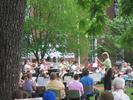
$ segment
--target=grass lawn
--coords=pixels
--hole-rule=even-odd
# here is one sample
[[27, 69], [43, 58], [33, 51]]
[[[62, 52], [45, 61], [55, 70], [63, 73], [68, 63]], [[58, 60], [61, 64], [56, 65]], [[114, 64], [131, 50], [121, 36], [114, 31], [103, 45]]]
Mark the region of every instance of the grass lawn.
[[[130, 98], [130, 100], [133, 100], [133, 95], [130, 94], [133, 93], [133, 86], [132, 88], [128, 88], [126, 89], [126, 93]], [[103, 84], [97, 84], [99, 85], [95, 85], [99, 88], [100, 92], [103, 92]], [[90, 100], [94, 100], [94, 97], [91, 97]]]
[[132, 88], [128, 88], [126, 91], [128, 92], [126, 92], [127, 94], [130, 98], [130, 100], [133, 100], [133, 95], [130, 94], [133, 93], [133, 86]]

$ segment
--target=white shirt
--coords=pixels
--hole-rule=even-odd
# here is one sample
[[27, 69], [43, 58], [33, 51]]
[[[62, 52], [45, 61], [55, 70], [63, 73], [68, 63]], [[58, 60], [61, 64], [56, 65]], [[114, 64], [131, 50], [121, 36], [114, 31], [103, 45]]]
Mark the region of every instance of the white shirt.
[[52, 66], [53, 68], [54, 69], [58, 69], [59, 63], [55, 62], [55, 64], [54, 62]]
[[31, 66], [27, 64], [25, 64], [24, 67], [24, 71], [26, 72], [31, 70]]
[[72, 65], [71, 67], [73, 71], [77, 70], [77, 66], [76, 65]]
[[117, 90], [113, 92], [112, 93], [114, 97], [114, 100], [130, 100], [129, 96], [127, 94], [126, 95], [122, 89], [118, 90]]
[[40, 65], [40, 70], [46, 71], [47, 70], [47, 66], [43, 64]]

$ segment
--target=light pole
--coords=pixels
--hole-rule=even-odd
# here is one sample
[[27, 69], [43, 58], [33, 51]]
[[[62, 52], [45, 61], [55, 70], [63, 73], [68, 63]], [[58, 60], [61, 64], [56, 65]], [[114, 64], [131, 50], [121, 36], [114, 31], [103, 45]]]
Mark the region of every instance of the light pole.
[[78, 39], [78, 64], [80, 67], [80, 48], [79, 47], [80, 43], [79, 34], [77, 35]]
[[97, 50], [97, 40], [94, 36], [94, 34], [91, 38], [91, 63], [94, 63], [97, 57], [96, 48]]
[[[58, 51], [56, 50], [56, 63], [58, 63]], [[59, 46], [59, 45], [56, 45], [56, 49], [60, 47]]]

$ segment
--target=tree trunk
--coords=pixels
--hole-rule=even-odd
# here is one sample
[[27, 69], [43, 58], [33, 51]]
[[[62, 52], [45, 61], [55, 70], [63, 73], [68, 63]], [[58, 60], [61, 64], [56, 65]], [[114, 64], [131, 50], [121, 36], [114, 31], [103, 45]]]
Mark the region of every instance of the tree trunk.
[[19, 64], [20, 58], [21, 52], [20, 54], [21, 46], [21, 39], [23, 23], [24, 18], [24, 14], [25, 0], [0, 0], [0, 100], [12, 100], [12, 93], [16, 88], [17, 90], [17, 85], [19, 78], [20, 67]]
[[35, 57], [36, 57], [36, 59], [39, 65], [40, 61], [38, 51], [34, 51], [36, 52], [33, 52]]

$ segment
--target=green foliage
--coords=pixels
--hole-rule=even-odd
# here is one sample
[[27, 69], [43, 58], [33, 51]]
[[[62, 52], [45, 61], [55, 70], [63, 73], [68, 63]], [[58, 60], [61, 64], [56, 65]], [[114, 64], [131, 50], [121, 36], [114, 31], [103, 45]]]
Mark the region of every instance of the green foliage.
[[[99, 57], [100, 56], [101, 56], [102, 53], [105, 52], [105, 51], [110, 53], [111, 54], [111, 58], [112, 57], [116, 57], [118, 51], [121, 47], [121, 45], [119, 43], [119, 39], [120, 37], [119, 36], [114, 38], [114, 36], [110, 34], [111, 35], [105, 35], [104, 38], [103, 38], [101, 43], [99, 43], [101, 44], [97, 46], [97, 50], [96, 51]], [[115, 60], [114, 58], [112, 59]]]
[[125, 18], [119, 17], [121, 18], [116, 17], [116, 18], [113, 19], [115, 20], [111, 20], [108, 22], [109, 30], [111, 30], [107, 32], [110, 32], [107, 34], [111, 34], [107, 37], [110, 37], [108, 39], [112, 41], [113, 45], [118, 49], [119, 48], [123, 48], [123, 43], [121, 43], [122, 35], [126, 30], [129, 25], [129, 23], [128, 23], [123, 19]]
[[[78, 27], [81, 15], [80, 15], [78, 6], [77, 5], [74, 0], [68, 0], [64, 1], [58, 0], [27, 0], [27, 6], [25, 22], [24, 29], [24, 46], [28, 53], [29, 52], [33, 52], [34, 54], [38, 54], [38, 52], [42, 52], [40, 53], [43, 54], [42, 59], [44, 55], [49, 49], [49, 48], [55, 48], [62, 52], [65, 52], [65, 50], [69, 49], [69, 45], [68, 47], [69, 42], [68, 40], [71, 35], [71, 34], [76, 33], [79, 31]], [[71, 44], [74, 43], [76, 44], [76, 42], [72, 42]], [[57, 45], [60, 47], [56, 48], [56, 46]], [[73, 37], [75, 37], [74, 35]], [[50, 44], [50, 47], [49, 46]]]
[[[121, 41], [122, 46], [126, 49], [133, 51], [133, 49], [131, 45], [133, 44], [133, 39], [132, 35], [133, 31], [133, 17], [132, 19], [133, 11], [133, 0], [125, 0], [127, 1], [123, 0], [120, 0], [119, 5], [120, 3], [120, 15], [118, 16], [122, 16], [124, 19], [126, 24], [125, 27], [125, 31], [122, 32]], [[128, 22], [128, 26], [127, 24]]]
[[[106, 12], [107, 8], [111, 5], [112, 1], [113, 0], [105, 0], [107, 1], [103, 0], [78, 0], [78, 3], [82, 6], [84, 11], [85, 11], [87, 17], [86, 18], [88, 19], [88, 23], [85, 24], [87, 24], [87, 28], [85, 32], [88, 34], [89, 32], [89, 35], [93, 35], [102, 34], [104, 30], [106, 25], [107, 19], [108, 18]], [[81, 21], [84, 22], [86, 21]]]
[[120, 3], [120, 15], [126, 17], [132, 16], [133, 14], [133, 0], [125, 0], [127, 1], [123, 0], [120, 0], [119, 5]]
[[133, 46], [132, 48], [133, 42], [133, 34], [132, 36], [133, 32], [133, 27], [129, 27], [129, 28], [126, 32], [122, 34], [121, 43], [122, 43], [124, 48], [129, 50], [133, 51]]
[[[114, 49], [108, 48], [108, 44], [105, 45], [103, 44], [97, 49], [102, 50], [108, 50], [106, 51], [111, 50], [108, 52], [112, 52], [111, 55], [112, 55], [116, 54], [118, 49], [124, 48], [125, 54], [125, 58], [126, 56], [126, 54], [130, 52], [130, 54], [133, 50], [132, 46], [133, 42], [133, 36], [132, 38], [133, 28], [133, 20], [132, 16], [133, 12], [133, 1], [131, 0], [118, 0], [119, 2], [118, 1], [119, 9], [119, 13], [117, 17], [112, 20], [109, 20], [107, 25], [109, 30], [107, 34], [106, 39], [108, 39], [108, 41], [111, 41], [112, 45], [110, 46]], [[129, 61], [129, 58], [126, 58], [126, 60], [128, 59]], [[110, 42], [105, 42], [108, 43]]]
[[[74, 34], [70, 34], [68, 39], [66, 40], [68, 41], [67, 46], [67, 51], [72, 52], [73, 52], [77, 55], [75, 56], [78, 56], [78, 48], [79, 50], [81, 58], [82, 57], [87, 54], [88, 50], [88, 40], [85, 36], [84, 34], [79, 34], [81, 33], [76, 34], [78, 33], [72, 33]], [[79, 44], [78, 41], [78, 34], [79, 36]]]
[[[106, 14], [106, 11], [109, 6], [113, 3], [112, 0], [77, 0], [79, 5], [81, 5], [82, 8], [85, 14], [84, 13], [85, 17], [81, 21], [79, 26], [83, 33], [83, 29], [88, 35], [92, 35], [94, 36], [99, 35], [100, 37], [101, 33], [105, 33], [101, 35], [105, 35], [106, 42], [98, 47], [98, 50], [102, 52], [103, 51], [108, 51], [113, 53], [111, 54], [115, 54], [118, 49], [123, 48], [127, 49], [132, 51], [133, 49], [132, 50], [133, 39], [132, 35], [133, 25], [133, 17], [132, 19], [133, 11], [133, 0], [118, 0], [119, 13], [117, 17], [112, 20], [109, 20]], [[111, 44], [111, 48], [110, 46]]]
[[119, 6], [119, 13], [117, 17], [117, 18], [114, 19], [109, 26], [110, 26], [111, 32], [113, 35], [115, 40], [116, 39], [116, 37], [119, 42], [115, 43], [116, 44], [122, 45], [119, 47], [123, 48], [133, 51], [132, 46], [131, 46], [133, 42], [132, 32], [133, 32], [132, 30], [133, 26], [133, 17], [132, 19], [133, 11], [133, 1], [131, 0], [125, 0], [127, 1], [123, 0], [119, 0], [118, 4]]
[[126, 19], [125, 21], [123, 17], [118, 17], [120, 18], [117, 17], [115, 18], [114, 19], [114, 20], [109, 21], [108, 25], [110, 29], [111, 34], [116, 35], [114, 36], [120, 35], [124, 32], [129, 25], [130, 24], [126, 22]]
[[[109, 35], [108, 38], [111, 41], [113, 41], [113, 46], [117, 48], [121, 48], [132, 42], [132, 35], [133, 20], [132, 16], [133, 12], [133, 1], [131, 0], [119, 0], [120, 13], [118, 17], [115, 19], [111, 21], [108, 18], [106, 10], [112, 5], [112, 0], [27, 0], [27, 5], [25, 21], [24, 30], [24, 45], [27, 52], [40, 52], [44, 55], [49, 49], [50, 48], [55, 48], [62, 52], [68, 51], [69, 52], [77, 52], [77, 49], [80, 48], [80, 54], [84, 53], [87, 49], [89, 49], [88, 45], [89, 37], [92, 36], [99, 36], [104, 34], [101, 33], [105, 33], [106, 28], [107, 29], [109, 34], [111, 33], [113, 35]], [[79, 33], [80, 39], [80, 44], [77, 43], [77, 37]], [[102, 46], [102, 48], [106, 50], [109, 49], [113, 50], [109, 47]], [[88, 35], [88, 39], [84, 37]], [[55, 45], [59, 45], [58, 49]], [[132, 49], [131, 45], [130, 48]]]

